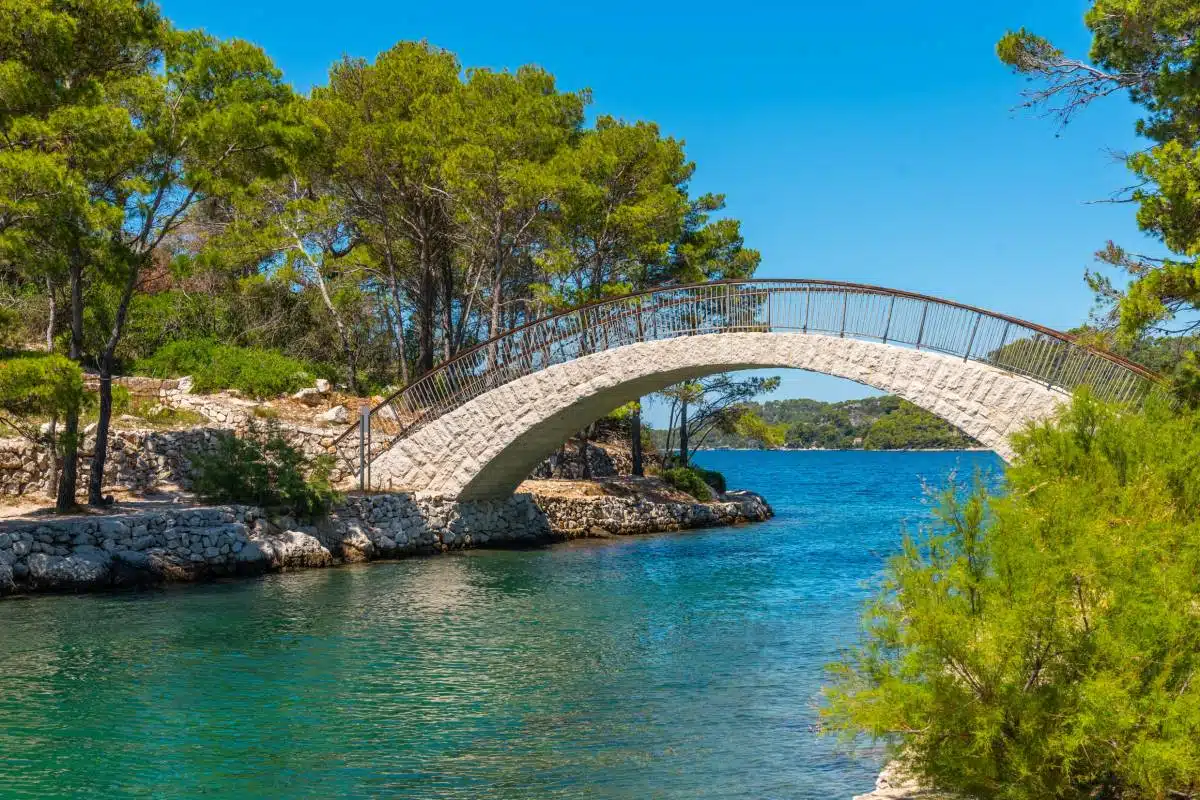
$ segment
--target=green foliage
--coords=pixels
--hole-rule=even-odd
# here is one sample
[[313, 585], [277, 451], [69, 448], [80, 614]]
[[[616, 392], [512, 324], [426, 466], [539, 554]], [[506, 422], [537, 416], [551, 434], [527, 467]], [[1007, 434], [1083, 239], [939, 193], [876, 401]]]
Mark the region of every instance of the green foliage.
[[50, 355], [15, 358], [0, 362], [0, 411], [19, 418], [29, 418], [35, 423], [47, 418], [61, 419], [73, 410], [78, 410], [84, 405], [86, 397], [81, 370], [77, 364], [61, 356]]
[[1091, 101], [1125, 91], [1143, 113], [1136, 125], [1137, 134], [1150, 140], [1150, 147], [1138, 148], [1125, 160], [1136, 179], [1124, 199], [1137, 204], [1137, 225], [1173, 253], [1164, 259], [1131, 252], [1111, 241], [1096, 254], [1100, 261], [1121, 271], [1129, 281], [1128, 287], [1114, 286], [1107, 276], [1091, 273], [1088, 281], [1111, 311], [1107, 323], [1116, 325], [1127, 342], [1150, 329], [1184, 334], [1195, 329], [1193, 312], [1200, 309], [1200, 195], [1200, 81], [1195, 79], [1200, 63], [1196, 32], [1200, 19], [1200, 8], [1188, 0], [1093, 0], [1083, 20], [1093, 36], [1088, 61], [1071, 58], [1047, 40], [1024, 29], [1008, 33], [998, 44], [998, 57], [1018, 72], [1039, 81], [1041, 85], [1027, 94], [1028, 105], [1047, 107], [1066, 121]]
[[[674, 467], [663, 471], [660, 477], [671, 486], [690, 495], [700, 502], [710, 501], [713, 497], [712, 489], [705, 479], [706, 471], [696, 469], [688, 467]], [[724, 482], [723, 475], [720, 482]]]
[[781, 423], [772, 424], [765, 421], [760, 415], [749, 410], [742, 410], [732, 425], [732, 433], [744, 438], [766, 449], [775, 449], [783, 446], [786, 440], [787, 426]]
[[703, 481], [717, 493], [724, 494], [727, 490], [727, 485], [725, 477], [722, 472], [695, 467], [691, 467], [692, 470], [699, 473]]
[[234, 389], [256, 398], [269, 398], [296, 391], [312, 384], [315, 376], [312, 367], [274, 352], [219, 344], [210, 340], [183, 340], [170, 343], [151, 356], [136, 363], [134, 369], [137, 373], [161, 378], [193, 376], [195, 391], [210, 392]]
[[897, 409], [873, 421], [863, 440], [863, 448], [867, 450], [929, 449], [951, 449], [965, 447], [968, 441], [963, 434], [941, 419], [904, 400]]
[[1008, 470], [1006, 493], [992, 496], [980, 485], [965, 494], [952, 484], [941, 496], [936, 523], [919, 536], [905, 536], [902, 553], [889, 562], [882, 590], [865, 613], [866, 641], [835, 668], [824, 711], [828, 729], [847, 735], [862, 733], [889, 741], [893, 751], [935, 787], [968, 796], [1012, 800], [1195, 797], [1200, 788], [1200, 614], [1200, 413], [1178, 413], [1156, 401], [1141, 413], [1104, 407], [1083, 394], [1053, 423], [1039, 424], [1015, 437], [1018, 459]]
[[0, 351], [10, 350], [20, 345], [23, 323], [20, 313], [14, 308], [0, 307]]
[[306, 518], [319, 516], [328, 510], [336, 498], [329, 480], [333, 462], [327, 455], [311, 460], [282, 437], [277, 424], [269, 423], [265, 429], [252, 426], [245, 436], [223, 436], [213, 454], [197, 454], [192, 459], [194, 470], [193, 488], [199, 496], [209, 502], [249, 504], [280, 513]]

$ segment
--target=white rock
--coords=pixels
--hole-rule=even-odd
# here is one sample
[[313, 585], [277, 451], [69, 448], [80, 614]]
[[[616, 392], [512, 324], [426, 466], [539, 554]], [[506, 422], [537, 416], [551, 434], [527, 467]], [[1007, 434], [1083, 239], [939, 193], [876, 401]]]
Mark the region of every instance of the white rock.
[[347, 422], [349, 416], [348, 409], [343, 405], [338, 405], [317, 416], [317, 420], [324, 423], [337, 424], [343, 424]]
[[323, 395], [318, 389], [310, 387], [311, 388], [304, 388], [292, 395], [292, 399], [296, 400], [308, 406], [319, 406], [323, 401]]

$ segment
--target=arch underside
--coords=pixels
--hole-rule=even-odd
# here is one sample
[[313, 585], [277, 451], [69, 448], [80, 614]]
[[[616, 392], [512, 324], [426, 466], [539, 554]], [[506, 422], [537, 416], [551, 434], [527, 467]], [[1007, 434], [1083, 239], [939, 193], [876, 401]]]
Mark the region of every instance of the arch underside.
[[1050, 417], [1067, 396], [1061, 391], [983, 363], [903, 346], [816, 334], [792, 333], [714, 333], [630, 344], [546, 368], [481, 395], [402, 439], [375, 461], [370, 472], [374, 489], [407, 489], [422, 494], [468, 499], [507, 498], [535, 467], [579, 429], [624, 404], [684, 380], [694, 379], [721, 372], [762, 368], [795, 368], [843, 378], [902, 397], [946, 420], [1008, 460], [1013, 456], [1008, 436], [1030, 421]]

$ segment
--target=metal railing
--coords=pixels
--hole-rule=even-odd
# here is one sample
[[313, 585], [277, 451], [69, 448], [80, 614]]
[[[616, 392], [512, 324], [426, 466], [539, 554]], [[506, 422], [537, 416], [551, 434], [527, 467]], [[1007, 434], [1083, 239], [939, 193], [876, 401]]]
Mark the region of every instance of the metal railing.
[[1086, 384], [1102, 400], [1137, 404], [1162, 379], [1150, 370], [1121, 357], [1079, 343], [1070, 335], [1015, 318], [942, 299], [880, 287], [834, 281], [783, 279], [730, 281], [656, 289], [593, 303], [528, 323], [467, 350], [379, 403], [333, 443], [338, 456], [356, 461], [351, 471], [366, 479], [371, 461], [401, 438], [479, 396], [516, 379], [592, 353], [641, 342], [713, 333], [754, 332], [795, 332], [834, 335], [934, 351], [987, 364], [1069, 393]]

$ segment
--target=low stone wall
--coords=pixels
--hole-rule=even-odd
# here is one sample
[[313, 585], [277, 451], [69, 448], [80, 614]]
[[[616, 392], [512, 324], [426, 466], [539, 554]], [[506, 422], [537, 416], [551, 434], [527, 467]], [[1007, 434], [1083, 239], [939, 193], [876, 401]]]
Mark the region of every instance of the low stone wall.
[[485, 545], [517, 545], [549, 541], [552, 535], [546, 519], [526, 494], [503, 501], [462, 503], [397, 494], [348, 498], [317, 525], [304, 526], [287, 519], [269, 520], [259, 508], [239, 506], [176, 509], [94, 518], [0, 522], [0, 594], [29, 591], [77, 591], [178, 581], [191, 581], [227, 575], [252, 575], [264, 572], [429, 553]]
[[[249, 419], [239, 418], [220, 423], [182, 430], [124, 429], [111, 430], [109, 438], [109, 456], [105, 468], [104, 488], [144, 491], [167, 485], [190, 490], [193, 477], [193, 457], [199, 453], [213, 453], [220, 437], [246, 433]], [[2, 438], [0, 442], [0, 497], [53, 496], [51, 454], [45, 446], [17, 438]], [[301, 426], [279, 421], [278, 429], [283, 438], [310, 458], [329, 455], [333, 439], [341, 430]], [[90, 458], [95, 444], [95, 435], [84, 434], [79, 459], [80, 486], [86, 486], [91, 466]], [[351, 478], [352, 459], [335, 458], [331, 479], [336, 486]], [[357, 449], [357, 439], [349, 445]], [[259, 419], [260, 428], [266, 423]]]
[[653, 500], [642, 496], [615, 496], [611, 495], [576, 497], [537, 496], [536, 501], [555, 533], [566, 538], [576, 538], [601, 535], [633, 535], [763, 521], [773, 516], [774, 512], [762, 497], [752, 492], [741, 491], [724, 494], [717, 501], [707, 503]]
[[738, 492], [708, 504], [602, 496], [573, 499], [516, 495], [506, 500], [462, 502], [414, 497], [409, 494], [386, 494], [346, 497], [326, 518], [311, 526], [285, 518], [268, 519], [261, 509], [244, 506], [177, 508], [109, 516], [0, 522], [0, 594], [39, 591], [81, 591], [186, 581], [399, 557], [483, 546], [525, 546], [588, 536], [627, 535], [763, 520], [773, 513], [759, 495]]

